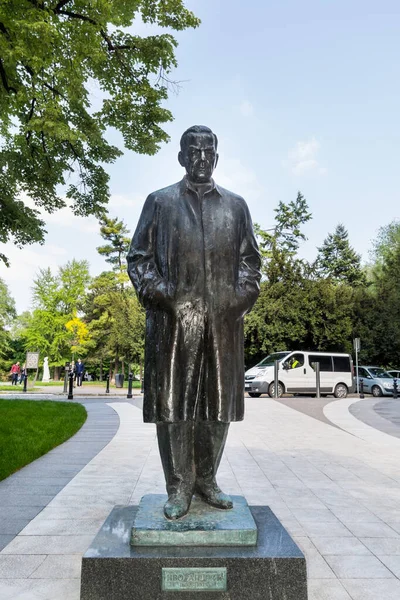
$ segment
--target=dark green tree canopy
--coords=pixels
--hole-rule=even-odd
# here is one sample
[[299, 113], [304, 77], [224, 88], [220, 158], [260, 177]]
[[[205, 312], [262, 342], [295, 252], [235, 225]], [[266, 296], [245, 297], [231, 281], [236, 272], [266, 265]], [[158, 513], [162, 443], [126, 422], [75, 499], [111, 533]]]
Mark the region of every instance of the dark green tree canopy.
[[307, 202], [299, 191], [295, 200], [287, 203], [280, 201], [275, 210], [275, 227], [270, 230], [263, 230], [257, 223], [254, 227], [259, 243], [262, 259], [262, 269], [263, 273], [270, 283], [286, 280], [289, 275], [295, 278], [306, 268], [306, 264], [296, 256], [300, 243], [307, 239], [301, 227], [312, 218]]
[[108, 242], [106, 245], [98, 247], [97, 248], [98, 253], [105, 257], [106, 262], [112, 265], [114, 270], [121, 272], [126, 270], [126, 256], [128, 252], [131, 239], [129, 236], [129, 231], [123, 221], [116, 218], [105, 216], [100, 221], [100, 234], [103, 239]]
[[[38, 208], [51, 212], [67, 205], [57, 186], [68, 184], [66, 195], [76, 215], [102, 215], [108, 200], [108, 176], [102, 164], [113, 162], [122, 152], [107, 142], [105, 135], [106, 127], [112, 127], [121, 132], [126, 147], [138, 153], [154, 154], [169, 137], [161, 126], [172, 119], [171, 112], [161, 106], [168, 95], [168, 73], [176, 64], [175, 54], [176, 40], [170, 33], [141, 37], [129, 31], [136, 19], [176, 31], [198, 26], [199, 20], [185, 8], [183, 0], [104, 0], [93, 2], [82, 0], [2, 0], [0, 4], [0, 242], [11, 240], [20, 245], [43, 240], [45, 229], [38, 211], [24, 205], [20, 198], [22, 191], [30, 196]], [[99, 91], [95, 94], [101, 98], [100, 107], [92, 108], [90, 92], [95, 86]]]
[[365, 284], [365, 275], [361, 267], [361, 258], [350, 245], [348, 237], [348, 232], [343, 224], [338, 224], [333, 234], [329, 234], [318, 251], [318, 257], [315, 265], [318, 273], [321, 277], [326, 277], [338, 282], [344, 282], [353, 285]]

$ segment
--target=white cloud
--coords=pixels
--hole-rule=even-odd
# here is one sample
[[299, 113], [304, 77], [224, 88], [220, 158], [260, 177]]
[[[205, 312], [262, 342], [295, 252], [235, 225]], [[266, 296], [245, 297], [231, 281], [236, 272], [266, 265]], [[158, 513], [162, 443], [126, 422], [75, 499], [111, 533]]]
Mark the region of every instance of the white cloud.
[[98, 233], [100, 227], [98, 221], [95, 217], [82, 217], [74, 215], [71, 208], [68, 206], [58, 210], [51, 214], [43, 212], [41, 217], [45, 220], [46, 224], [61, 226], [64, 228], [70, 228], [87, 233]]
[[294, 175], [301, 175], [309, 173], [317, 173], [321, 175], [325, 174], [328, 170], [325, 168], [320, 166], [318, 159], [318, 155], [320, 148], [320, 144], [314, 137], [309, 140], [303, 141], [298, 141], [293, 149], [288, 152], [288, 161], [284, 161], [284, 165], [289, 167]]
[[251, 201], [256, 200], [262, 195], [263, 189], [258, 180], [255, 171], [244, 165], [239, 159], [223, 158], [218, 165], [214, 175], [216, 183], [234, 192], [244, 196], [245, 199]]
[[253, 115], [254, 113], [254, 107], [249, 101], [245, 100], [241, 103], [241, 104], [239, 108], [241, 114], [245, 117], [249, 117]]
[[144, 203], [145, 197], [137, 195], [136, 196], [118, 195], [112, 195], [109, 202], [108, 207], [111, 209], [125, 207], [130, 209], [135, 208], [141, 207]]

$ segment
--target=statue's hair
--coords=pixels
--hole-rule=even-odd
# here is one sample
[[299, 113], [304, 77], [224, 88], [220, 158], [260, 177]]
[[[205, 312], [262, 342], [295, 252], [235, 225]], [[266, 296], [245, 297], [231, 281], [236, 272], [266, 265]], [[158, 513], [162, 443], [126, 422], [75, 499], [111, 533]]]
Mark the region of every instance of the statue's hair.
[[213, 136], [216, 150], [218, 145], [218, 140], [217, 136], [213, 133], [211, 129], [205, 126], [195, 125], [186, 130], [183, 134], [180, 141], [181, 150], [183, 150], [186, 144], [186, 140], [190, 135], [195, 134], [209, 134]]

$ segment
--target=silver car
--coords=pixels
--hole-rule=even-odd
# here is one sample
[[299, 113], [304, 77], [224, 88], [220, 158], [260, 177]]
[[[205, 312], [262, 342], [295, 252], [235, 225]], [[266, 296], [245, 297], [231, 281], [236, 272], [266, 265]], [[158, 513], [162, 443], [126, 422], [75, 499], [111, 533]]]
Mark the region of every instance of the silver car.
[[358, 387], [361, 391], [360, 380], [363, 379], [363, 392], [371, 394], [375, 397], [393, 395], [393, 376], [388, 373], [387, 371], [380, 367], [372, 366], [358, 366]]
[[398, 379], [400, 379], [400, 370], [390, 370], [386, 371], [391, 375], [391, 377]]

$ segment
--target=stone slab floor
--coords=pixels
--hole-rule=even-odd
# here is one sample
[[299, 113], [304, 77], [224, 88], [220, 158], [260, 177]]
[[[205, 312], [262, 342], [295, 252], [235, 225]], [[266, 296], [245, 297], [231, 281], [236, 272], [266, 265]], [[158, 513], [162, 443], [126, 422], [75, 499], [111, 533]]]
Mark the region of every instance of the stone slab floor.
[[[400, 600], [400, 440], [357, 419], [348, 409], [357, 399], [332, 401], [322, 409], [329, 424], [271, 399], [247, 399], [246, 420], [242, 423], [232, 424], [226, 449], [219, 472], [219, 484], [228, 492], [245, 495], [251, 505], [269, 505], [307, 556], [310, 600]], [[164, 484], [153, 425], [143, 425], [140, 408], [133, 404], [109, 400], [108, 404], [119, 416], [119, 428], [112, 440], [72, 478], [0, 553], [0, 600], [79, 600], [81, 557], [114, 504], [137, 504], [144, 493], [164, 493]]]

